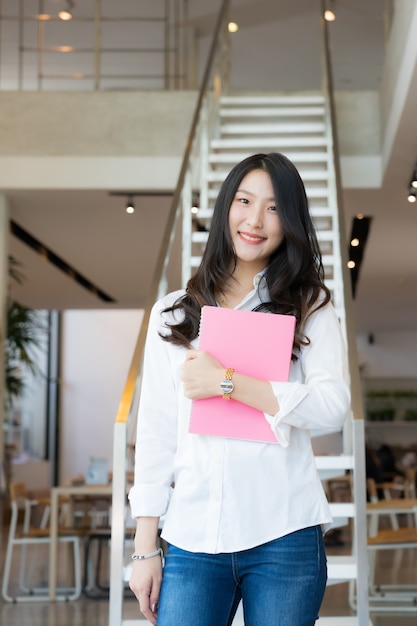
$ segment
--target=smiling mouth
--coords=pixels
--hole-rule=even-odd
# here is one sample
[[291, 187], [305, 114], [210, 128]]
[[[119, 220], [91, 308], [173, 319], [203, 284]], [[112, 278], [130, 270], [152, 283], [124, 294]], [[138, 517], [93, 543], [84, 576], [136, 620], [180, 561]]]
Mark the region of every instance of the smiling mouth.
[[260, 243], [266, 240], [266, 238], [264, 237], [257, 236], [252, 234], [239, 231], [239, 234], [242, 239], [250, 243]]

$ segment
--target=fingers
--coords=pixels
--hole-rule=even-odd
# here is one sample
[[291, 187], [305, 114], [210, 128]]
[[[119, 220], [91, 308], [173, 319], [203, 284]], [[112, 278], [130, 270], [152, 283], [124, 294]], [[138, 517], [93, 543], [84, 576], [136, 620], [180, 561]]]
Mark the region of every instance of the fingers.
[[139, 603], [140, 611], [152, 624], [156, 624], [158, 602], [162, 577], [162, 570], [161, 565], [156, 569], [145, 566], [145, 563], [135, 563], [132, 570], [132, 575], [129, 584]]
[[205, 351], [201, 350], [188, 350], [182, 369], [181, 376], [184, 393], [186, 397], [192, 400], [197, 400], [217, 395], [219, 384], [224, 371], [222, 365], [211, 355]]

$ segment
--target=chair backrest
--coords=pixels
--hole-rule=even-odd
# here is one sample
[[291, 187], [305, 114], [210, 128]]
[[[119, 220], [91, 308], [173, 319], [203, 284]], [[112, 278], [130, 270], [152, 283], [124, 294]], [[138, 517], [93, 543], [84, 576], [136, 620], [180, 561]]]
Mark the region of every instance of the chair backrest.
[[12, 482], [9, 486], [10, 499], [11, 505], [11, 527], [15, 533], [19, 523], [19, 511], [24, 510], [24, 514], [23, 518], [22, 527], [23, 532], [26, 533], [32, 528], [46, 528], [49, 522], [50, 506], [50, 498], [40, 498], [32, 499], [28, 491], [24, 482]]
[[373, 478], [369, 478], [366, 480], [368, 495], [371, 502], [378, 502], [379, 500], [376, 484], [375, 480]]
[[405, 470], [405, 476], [407, 493], [407, 497], [412, 498], [416, 498], [416, 493], [417, 469], [416, 467], [412, 467]]
[[10, 501], [18, 503], [22, 499], [24, 499], [28, 497], [26, 486], [24, 482], [13, 482], [9, 484]]

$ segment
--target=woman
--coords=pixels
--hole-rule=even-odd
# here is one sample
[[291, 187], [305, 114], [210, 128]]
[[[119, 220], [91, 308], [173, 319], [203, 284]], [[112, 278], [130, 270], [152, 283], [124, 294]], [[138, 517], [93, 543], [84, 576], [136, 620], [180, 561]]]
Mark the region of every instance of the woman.
[[[339, 326], [324, 280], [320, 252], [309, 213], [304, 185], [294, 165], [284, 155], [273, 153], [250, 156], [232, 169], [222, 186], [215, 207], [209, 238], [200, 267], [185, 289], [168, 295], [154, 305], [149, 325], [138, 424], [135, 483], [129, 495], [133, 517], [137, 519], [133, 568], [130, 584], [148, 621], [159, 626], [229, 626], [242, 598], [246, 626], [311, 626], [317, 619], [327, 579], [323, 534], [332, 522], [329, 509], [316, 469], [310, 441], [309, 428], [336, 430], [342, 426], [350, 402], [345, 352]], [[204, 304], [297, 316], [289, 383], [253, 379], [239, 373], [239, 363], [219, 363], [207, 353], [197, 349], [201, 308]], [[190, 434], [188, 428], [192, 400], [220, 395], [226, 368], [234, 368], [232, 398], [262, 411], [276, 436], [276, 444]], [[161, 515], [164, 519], [162, 537], [169, 543], [164, 571], [157, 542]]]

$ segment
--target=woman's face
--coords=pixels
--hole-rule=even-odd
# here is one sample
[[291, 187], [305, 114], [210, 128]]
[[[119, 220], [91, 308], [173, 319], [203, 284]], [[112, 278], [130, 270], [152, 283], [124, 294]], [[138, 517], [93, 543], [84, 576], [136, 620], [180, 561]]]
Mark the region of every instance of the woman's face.
[[272, 254], [281, 244], [284, 238], [275, 203], [273, 187], [268, 173], [259, 169], [250, 171], [242, 180], [231, 204], [229, 214], [229, 227], [238, 266], [243, 269], [245, 265], [256, 273], [266, 267]]

